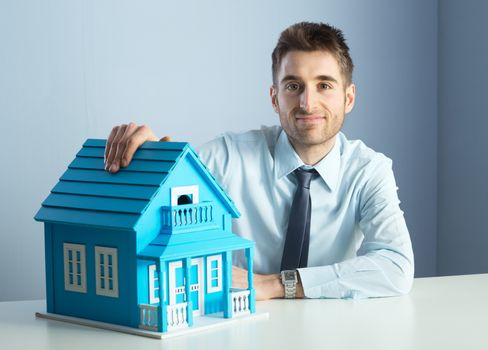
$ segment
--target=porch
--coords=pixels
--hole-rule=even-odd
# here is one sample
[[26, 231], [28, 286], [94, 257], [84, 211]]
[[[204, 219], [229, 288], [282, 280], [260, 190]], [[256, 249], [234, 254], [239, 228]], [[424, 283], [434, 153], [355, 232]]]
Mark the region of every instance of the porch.
[[[141, 304], [139, 306], [140, 323], [139, 328], [152, 331], [161, 331], [160, 328], [170, 331], [189, 327], [193, 320], [190, 320], [188, 316], [191, 312], [190, 306], [191, 302], [177, 303], [179, 304], [158, 306], [153, 305]], [[250, 303], [251, 290], [247, 289], [241, 289], [231, 288], [229, 292], [231, 303], [230, 313], [228, 318], [232, 318], [251, 314], [251, 301]], [[211, 318], [222, 317], [226, 318], [225, 314], [219, 313], [200, 316], [200, 318]], [[166, 317], [164, 322], [166, 322], [166, 326], [162, 325], [159, 320], [161, 319], [158, 315], [163, 312], [162, 308], [164, 308]]]
[[[138, 306], [140, 328], [163, 332], [184, 327], [192, 327], [194, 317], [205, 318], [220, 312], [223, 318], [227, 319], [255, 312], [255, 293], [253, 283], [253, 256], [254, 242], [239, 237], [230, 232], [219, 229], [205, 231], [205, 236], [213, 239], [198, 239], [202, 233], [191, 233], [166, 235], [162, 234], [138, 254], [139, 259], [152, 266], [155, 278], [153, 280], [159, 292], [157, 301], [148, 301], [143, 297], [139, 298]], [[233, 251], [244, 250], [247, 262], [248, 280], [247, 290], [237, 290], [232, 288], [232, 259]], [[142, 284], [140, 290], [143, 296], [147, 292]], [[200, 223], [200, 210], [196, 221]], [[145, 274], [147, 270], [142, 269], [139, 274]], [[194, 215], [191, 220], [195, 219]]]

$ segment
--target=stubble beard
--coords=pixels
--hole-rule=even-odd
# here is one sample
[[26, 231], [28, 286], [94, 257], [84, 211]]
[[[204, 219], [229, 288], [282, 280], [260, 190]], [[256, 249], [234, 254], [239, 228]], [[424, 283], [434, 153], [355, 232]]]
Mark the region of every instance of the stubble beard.
[[[318, 125], [312, 125], [300, 129], [296, 127], [295, 123], [297, 114], [307, 114], [297, 110], [296, 110], [291, 112], [290, 116], [286, 116], [286, 120], [290, 123], [291, 121], [292, 130], [286, 135], [291, 139], [292, 143], [307, 147], [313, 147], [323, 145], [330, 142], [339, 132], [342, 128], [345, 118], [345, 111], [343, 111], [342, 117], [337, 114], [333, 115], [327, 112], [322, 113], [326, 120], [320, 130], [313, 130], [319, 127]], [[340, 125], [335, 125], [336, 121]], [[314, 134], [318, 132], [318, 136]]]

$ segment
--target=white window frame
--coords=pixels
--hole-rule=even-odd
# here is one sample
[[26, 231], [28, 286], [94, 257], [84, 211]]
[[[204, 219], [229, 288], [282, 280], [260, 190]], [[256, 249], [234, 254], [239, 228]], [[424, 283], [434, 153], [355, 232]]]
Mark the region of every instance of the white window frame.
[[[105, 247], [99, 246], [95, 246], [95, 260], [96, 282], [96, 294], [99, 295], [111, 297], [118, 298], [119, 295], [118, 290], [118, 267], [117, 248]], [[112, 289], [109, 289], [109, 280], [110, 282], [109, 270], [108, 257], [112, 255]], [[100, 255], [104, 254], [104, 261], [103, 266], [100, 262]], [[100, 271], [100, 267], [103, 267], [104, 271], [104, 275], [102, 278]], [[103, 278], [104, 282], [104, 286], [102, 289], [101, 280]]]
[[196, 204], [199, 203], [199, 186], [197, 185], [193, 185], [189, 186], [185, 186], [173, 187], [171, 189], [171, 206], [177, 206], [178, 204], [178, 198], [183, 195], [188, 195], [192, 196], [192, 204]]
[[[160, 302], [161, 293], [159, 277], [161, 277], [157, 274], [156, 265], [154, 264], [148, 266], [149, 288], [149, 303], [152, 304], [156, 304]], [[155, 297], [155, 292], [159, 290], [159, 297]], [[157, 286], [158, 287], [155, 287], [156, 283], [154, 282], [158, 281]], [[165, 301], [165, 296], [164, 299]]]
[[[208, 256], [207, 259], [207, 292], [210, 293], [218, 292], [222, 291], [222, 255], [216, 255], [212, 256]], [[212, 279], [212, 272], [214, 271], [217, 270], [217, 277]], [[217, 268], [212, 268], [212, 262], [215, 262], [213, 261], [217, 261]], [[212, 282], [216, 279], [217, 279], [217, 286], [213, 287]]]
[[[66, 291], [70, 291], [83, 293], [87, 293], [86, 282], [86, 258], [85, 245], [79, 244], [67, 243], [63, 243], [64, 269], [64, 288]], [[78, 270], [78, 261], [76, 258], [76, 254], [78, 251], [80, 253], [79, 266]], [[69, 260], [69, 253], [71, 250], [72, 258], [73, 259]], [[80, 275], [80, 284], [78, 284], [78, 280], [77, 276]], [[70, 275], [72, 275], [72, 279], [73, 283], [70, 283]], [[71, 263], [72, 268], [71, 273], [69, 268]]]

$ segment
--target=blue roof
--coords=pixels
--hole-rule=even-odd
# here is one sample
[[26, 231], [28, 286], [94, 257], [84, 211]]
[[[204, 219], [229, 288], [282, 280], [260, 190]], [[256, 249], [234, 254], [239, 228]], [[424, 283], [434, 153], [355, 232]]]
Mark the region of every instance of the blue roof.
[[104, 171], [104, 155], [106, 140], [102, 139], [88, 139], [44, 202], [35, 217], [37, 221], [88, 225], [118, 229], [133, 229], [137, 222], [180, 159], [189, 156], [195, 159], [199, 171], [206, 177], [233, 217], [240, 217], [239, 212], [232, 201], [200, 160], [191, 146], [185, 142], [145, 142], [135, 153], [132, 161], [129, 166], [114, 174]]
[[[166, 260], [178, 259], [183, 257], [204, 255], [209, 254], [213, 254], [230, 250], [249, 248], [254, 246], [254, 242], [240, 237], [232, 233], [220, 230], [219, 228], [214, 230], [199, 231], [196, 236], [191, 234], [179, 235], [166, 235], [160, 235], [150, 244], [141, 251], [138, 255], [139, 258], [152, 259], [164, 258]], [[205, 240], [200, 239], [205, 236]]]

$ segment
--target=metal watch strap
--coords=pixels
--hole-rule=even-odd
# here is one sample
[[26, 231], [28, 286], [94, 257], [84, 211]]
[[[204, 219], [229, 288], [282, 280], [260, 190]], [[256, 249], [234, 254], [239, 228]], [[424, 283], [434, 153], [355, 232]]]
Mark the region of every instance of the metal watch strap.
[[285, 298], [288, 299], [294, 299], [296, 296], [296, 282], [288, 282], [284, 284], [285, 290]]
[[[287, 270], [289, 271], [282, 271], [281, 276], [282, 284], [284, 285], [285, 293], [285, 298], [288, 299], [294, 299], [296, 296], [297, 277], [297, 273], [296, 269], [295, 271]], [[292, 273], [294, 278], [292, 279], [288, 279], [284, 276], [290, 275], [288, 274]]]

